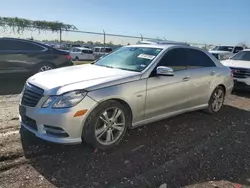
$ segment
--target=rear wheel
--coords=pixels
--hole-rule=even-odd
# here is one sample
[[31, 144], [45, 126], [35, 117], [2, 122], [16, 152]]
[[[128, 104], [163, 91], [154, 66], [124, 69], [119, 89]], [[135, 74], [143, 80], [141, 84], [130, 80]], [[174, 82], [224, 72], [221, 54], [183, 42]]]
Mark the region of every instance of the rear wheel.
[[106, 150], [118, 144], [125, 134], [128, 126], [131, 122], [131, 117], [129, 110], [125, 106], [120, 103], [116, 101], [111, 100], [102, 103], [91, 112], [86, 121], [84, 126], [82, 135], [84, 140], [88, 143], [97, 148], [102, 150]]
[[225, 92], [223, 87], [221, 86], [217, 86], [219, 87], [216, 87], [211, 96], [209, 101], [207, 110], [205, 111], [211, 114], [213, 114], [219, 111], [223, 105], [225, 97]]
[[55, 67], [54, 66], [48, 63], [43, 63], [45, 64], [40, 65], [37, 72], [42, 72], [46, 71], [51, 70]]
[[77, 61], [79, 61], [79, 57], [77, 55], [74, 60]]

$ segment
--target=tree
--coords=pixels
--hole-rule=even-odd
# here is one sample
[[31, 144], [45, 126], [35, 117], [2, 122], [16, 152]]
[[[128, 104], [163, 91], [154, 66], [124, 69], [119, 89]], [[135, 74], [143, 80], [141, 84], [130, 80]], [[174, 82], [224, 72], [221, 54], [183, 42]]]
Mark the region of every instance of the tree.
[[106, 44], [111, 46], [114, 45], [112, 41], [111, 41]]
[[248, 46], [245, 42], [242, 42], [238, 43], [238, 45], [243, 47], [244, 48], [248, 48]]
[[11, 28], [14, 33], [21, 33], [26, 30], [32, 30], [30, 31], [37, 30], [40, 32], [43, 31], [49, 31], [56, 32], [60, 31], [77, 30], [77, 28], [73, 25], [67, 24], [60, 22], [56, 21], [56, 22], [49, 21], [31, 20], [22, 18], [14, 17], [0, 17], [0, 27], [4, 29], [5, 31], [7, 28]]
[[87, 41], [87, 44], [89, 44], [93, 45], [93, 42], [91, 41]]

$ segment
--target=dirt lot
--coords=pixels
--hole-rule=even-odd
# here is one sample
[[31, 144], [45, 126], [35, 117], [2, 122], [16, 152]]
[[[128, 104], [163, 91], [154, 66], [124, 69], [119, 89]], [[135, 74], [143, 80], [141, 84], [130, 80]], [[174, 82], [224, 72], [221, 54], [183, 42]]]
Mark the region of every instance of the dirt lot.
[[[24, 187], [115, 187], [119, 188], [128, 187], [158, 187], [166, 182], [168, 187], [243, 187], [250, 186], [250, 135], [250, 94], [238, 93], [228, 97], [225, 107], [216, 115], [211, 116], [201, 112], [195, 112], [182, 115], [130, 131], [119, 146], [108, 152], [100, 152], [86, 145], [66, 146], [51, 144], [38, 139], [28, 132], [22, 129], [19, 134], [18, 109], [18, 95], [0, 95], [0, 188], [11, 187], [11, 188]], [[19, 92], [20, 88], [16, 89], [9, 93]], [[2, 93], [4, 87], [0, 87]]]

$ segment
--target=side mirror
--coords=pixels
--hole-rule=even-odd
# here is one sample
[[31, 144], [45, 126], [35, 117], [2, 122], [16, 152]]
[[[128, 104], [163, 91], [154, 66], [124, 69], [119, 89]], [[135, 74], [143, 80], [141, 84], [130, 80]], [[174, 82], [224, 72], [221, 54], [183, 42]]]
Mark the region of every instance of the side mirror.
[[158, 66], [160, 67], [157, 67], [156, 71], [157, 75], [166, 76], [174, 76], [174, 72], [172, 68], [163, 66]]

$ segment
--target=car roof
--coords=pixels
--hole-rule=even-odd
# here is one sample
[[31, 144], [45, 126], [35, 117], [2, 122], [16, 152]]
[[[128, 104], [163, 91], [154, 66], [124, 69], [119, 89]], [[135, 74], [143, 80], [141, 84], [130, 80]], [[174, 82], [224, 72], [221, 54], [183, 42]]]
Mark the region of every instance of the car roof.
[[[47, 48], [51, 48], [49, 44], [39, 41], [33, 40], [24, 39], [11, 37], [0, 37], [0, 40], [3, 39], [13, 40], [27, 42], [32, 43], [36, 43], [34, 44], [40, 45]], [[53, 45], [55, 45], [54, 43]]]
[[82, 50], [91, 50], [93, 49], [82, 47], [74, 47], [74, 48]]
[[133, 45], [129, 45], [126, 47], [141, 47], [152, 48], [156, 48], [165, 49], [176, 46], [181, 47], [185, 47], [194, 48], [192, 47], [187, 45], [175, 44], [137, 44]]
[[108, 48], [113, 49], [110, 47], [98, 46], [93, 48]]
[[151, 39], [147, 40], [142, 40], [137, 42], [137, 44], [179, 44], [189, 46], [191, 46], [187, 43], [183, 42], [171, 41], [167, 40], [155, 39]]

